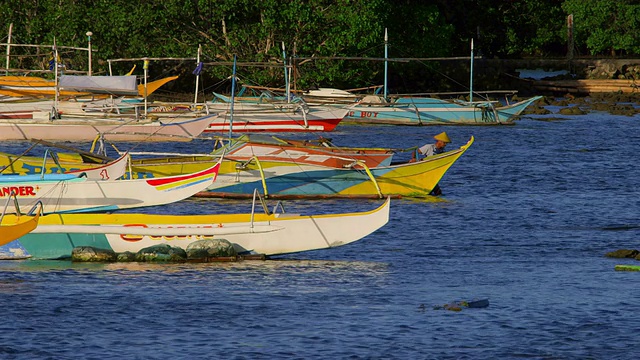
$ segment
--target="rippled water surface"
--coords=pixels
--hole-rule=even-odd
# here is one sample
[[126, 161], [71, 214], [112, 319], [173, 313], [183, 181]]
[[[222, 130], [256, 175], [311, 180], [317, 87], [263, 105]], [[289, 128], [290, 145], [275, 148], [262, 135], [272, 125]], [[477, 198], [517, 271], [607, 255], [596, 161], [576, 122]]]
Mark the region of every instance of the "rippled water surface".
[[[0, 261], [0, 301], [4, 309], [0, 329], [0, 359], [176, 359], [278, 359], [282, 358], [363, 359], [636, 359], [640, 320], [638, 312], [640, 273], [614, 272], [616, 263], [640, 264], [635, 260], [604, 258], [606, 252], [624, 248], [640, 248], [637, 152], [640, 147], [639, 118], [592, 114], [558, 121], [522, 119], [513, 127], [372, 127], [340, 125], [335, 133], [325, 134], [339, 144], [403, 148], [428, 143], [431, 136], [445, 130], [459, 147], [473, 134], [477, 140], [441, 180], [444, 195], [436, 201], [392, 200], [391, 220], [384, 228], [360, 241], [340, 248], [278, 257], [274, 260], [208, 264], [78, 264], [61, 261]], [[381, 202], [372, 200], [286, 201], [286, 211], [304, 213], [370, 210]], [[190, 199], [170, 208], [179, 213], [251, 211], [248, 201]], [[434, 310], [433, 306], [474, 299], [489, 299], [490, 307], [460, 311]], [[209, 146], [204, 142], [173, 145], [177, 151], [202, 152]], [[14, 143], [0, 146], [5, 151], [22, 152], [29, 144]], [[166, 207], [155, 207], [149, 212], [168, 212]]]

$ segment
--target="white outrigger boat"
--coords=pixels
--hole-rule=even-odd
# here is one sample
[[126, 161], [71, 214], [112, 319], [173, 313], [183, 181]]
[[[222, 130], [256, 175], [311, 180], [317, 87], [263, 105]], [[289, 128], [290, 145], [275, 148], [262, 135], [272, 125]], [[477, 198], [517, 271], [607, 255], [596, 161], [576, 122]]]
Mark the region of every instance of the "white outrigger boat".
[[210, 239], [224, 239], [230, 242], [239, 254], [261, 254], [269, 256], [337, 247], [357, 241], [369, 235], [389, 222], [390, 198], [373, 211], [314, 215], [304, 215], [270, 212], [263, 202], [265, 213], [255, 213], [255, 193], [251, 214], [160, 215], [125, 213], [103, 214], [53, 214], [42, 216], [36, 229], [18, 240], [33, 259], [61, 259], [70, 257], [74, 247], [89, 246], [121, 253], [128, 251], [133, 253], [153, 245], [165, 244], [186, 249], [188, 245], [196, 241]]
[[43, 214], [56, 213], [110, 211], [122, 209], [161, 205], [182, 200], [206, 189], [215, 182], [220, 166], [221, 160], [214, 165], [206, 169], [189, 174], [155, 178], [112, 181], [92, 180], [80, 174], [0, 175], [0, 199], [8, 197], [15, 193], [19, 207], [30, 208], [38, 202], [43, 202]]

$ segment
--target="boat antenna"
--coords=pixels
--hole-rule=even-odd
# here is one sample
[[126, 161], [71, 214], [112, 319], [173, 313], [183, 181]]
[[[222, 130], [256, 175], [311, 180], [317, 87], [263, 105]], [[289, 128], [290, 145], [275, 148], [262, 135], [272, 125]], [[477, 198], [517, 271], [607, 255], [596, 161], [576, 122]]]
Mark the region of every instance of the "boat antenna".
[[237, 56], [235, 53], [233, 58], [232, 79], [231, 97], [230, 112], [230, 116], [229, 137], [230, 142], [232, 137], [233, 120], [234, 104], [235, 100], [235, 96], [236, 74], [236, 70]]

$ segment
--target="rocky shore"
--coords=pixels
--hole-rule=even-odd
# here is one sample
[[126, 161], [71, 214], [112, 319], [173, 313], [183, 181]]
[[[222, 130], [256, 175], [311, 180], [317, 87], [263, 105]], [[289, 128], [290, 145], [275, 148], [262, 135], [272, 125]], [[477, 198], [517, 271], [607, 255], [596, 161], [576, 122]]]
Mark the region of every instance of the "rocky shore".
[[[553, 114], [546, 107], [550, 106], [559, 107], [558, 115], [585, 115], [595, 111], [600, 112], [607, 112], [613, 115], [635, 116], [640, 113], [640, 93], [597, 93], [583, 97], [567, 94], [562, 97], [546, 96], [535, 104], [526, 109], [523, 115], [529, 114], [544, 115]], [[555, 118], [546, 118], [552, 120]]]

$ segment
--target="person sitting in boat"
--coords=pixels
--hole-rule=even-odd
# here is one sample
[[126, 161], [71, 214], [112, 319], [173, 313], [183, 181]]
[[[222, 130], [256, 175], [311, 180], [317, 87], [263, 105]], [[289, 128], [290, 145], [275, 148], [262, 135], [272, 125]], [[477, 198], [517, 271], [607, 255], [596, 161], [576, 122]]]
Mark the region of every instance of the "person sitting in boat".
[[[427, 144], [417, 149], [418, 153], [424, 156], [425, 158], [431, 156], [438, 154], [443, 153], [447, 144], [451, 142], [451, 141], [446, 132], [442, 132], [442, 133], [435, 135], [434, 138], [437, 142], [434, 144]], [[442, 195], [442, 191], [437, 183], [429, 195], [437, 196]]]
[[426, 144], [418, 149], [418, 152], [425, 157], [431, 156], [437, 154], [443, 153], [447, 144], [451, 142], [451, 141], [446, 132], [442, 132], [442, 133], [435, 135], [434, 138], [437, 142], [434, 144]]

